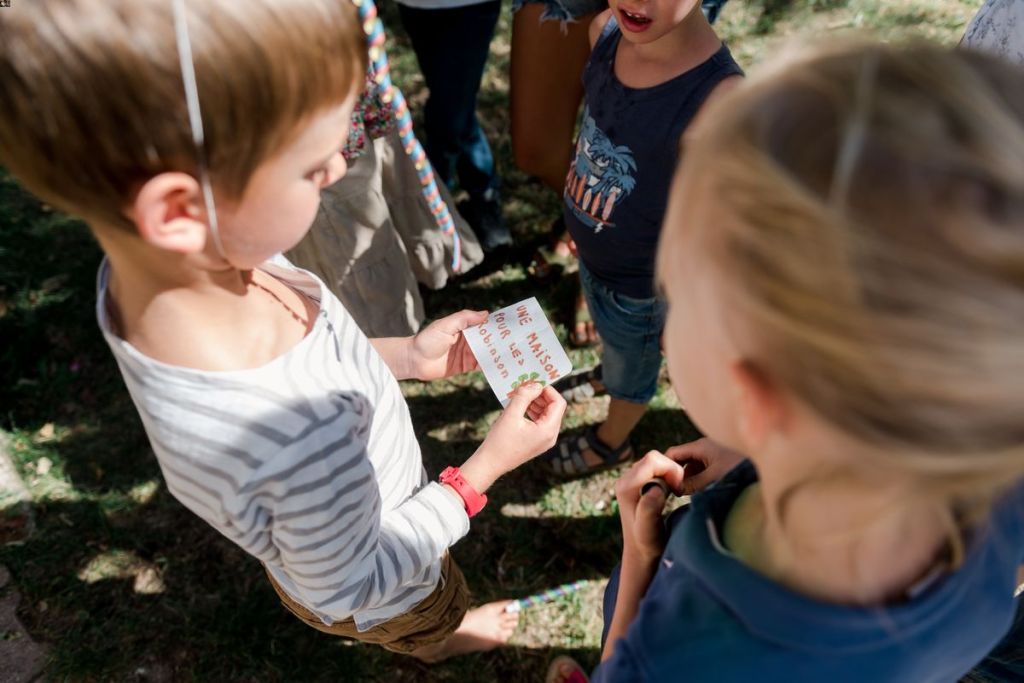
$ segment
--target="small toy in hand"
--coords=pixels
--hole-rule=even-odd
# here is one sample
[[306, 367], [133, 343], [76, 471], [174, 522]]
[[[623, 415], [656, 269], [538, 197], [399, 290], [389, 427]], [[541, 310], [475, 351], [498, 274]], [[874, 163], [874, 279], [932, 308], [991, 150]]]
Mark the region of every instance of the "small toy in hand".
[[[673, 493], [664, 478], [660, 477], [655, 477], [642, 485], [640, 492], [641, 497], [654, 487], [661, 488], [666, 498]], [[688, 475], [692, 476], [697, 474], [705, 469], [705, 464], [699, 461], [691, 459], [681, 463], [684, 470], [684, 476]]]

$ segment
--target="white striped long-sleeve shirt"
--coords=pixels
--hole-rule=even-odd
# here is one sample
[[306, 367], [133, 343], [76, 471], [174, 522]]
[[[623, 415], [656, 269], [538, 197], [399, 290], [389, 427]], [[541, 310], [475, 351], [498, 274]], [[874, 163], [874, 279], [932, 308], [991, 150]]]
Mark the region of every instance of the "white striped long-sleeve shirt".
[[311, 331], [293, 349], [262, 367], [240, 371], [212, 372], [167, 365], [145, 356], [113, 332], [104, 306], [108, 269], [104, 262], [99, 275], [97, 317], [139, 413], [170, 492], [188, 508], [264, 564], [289, 595], [318, 615], [326, 625], [352, 616], [361, 631], [408, 611], [432, 592], [440, 577], [440, 559], [446, 549], [467, 534], [469, 523], [461, 502], [436, 483], [428, 483], [407, 406], [394, 376], [339, 301], [310, 273], [282, 265], [264, 264], [265, 271], [319, 303], [319, 314]]

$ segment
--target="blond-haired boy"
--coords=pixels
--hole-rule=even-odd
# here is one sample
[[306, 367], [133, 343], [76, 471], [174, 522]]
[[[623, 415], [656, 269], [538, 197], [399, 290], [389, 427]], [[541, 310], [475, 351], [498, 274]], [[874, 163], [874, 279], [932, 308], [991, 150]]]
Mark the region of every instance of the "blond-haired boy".
[[[497, 478], [554, 443], [564, 404], [554, 391], [529, 388], [516, 396], [479, 449], [444, 484], [427, 482], [412, 426], [396, 378], [436, 379], [471, 369], [475, 364], [459, 333], [486, 315], [466, 310], [439, 321], [412, 338], [368, 340], [318, 279], [274, 257], [300, 240], [317, 211], [320, 190], [346, 172], [340, 149], [366, 65], [365, 40], [354, 6], [347, 2], [248, 0], [189, 3], [185, 31], [175, 31], [174, 3], [165, 0], [39, 0], [0, 15], [0, 105], [7, 122], [0, 130], [0, 160], [31, 192], [88, 222], [107, 256], [99, 272], [97, 314], [154, 449], [169, 489], [183, 504], [262, 562], [286, 606], [312, 626], [429, 660], [505, 642], [516, 622], [495, 602], [468, 612], [465, 582], [446, 550], [464, 535], [485, 491]], [[191, 43], [205, 142], [200, 149], [192, 139], [180, 58], [183, 37]], [[214, 201], [203, 195], [207, 176]]]

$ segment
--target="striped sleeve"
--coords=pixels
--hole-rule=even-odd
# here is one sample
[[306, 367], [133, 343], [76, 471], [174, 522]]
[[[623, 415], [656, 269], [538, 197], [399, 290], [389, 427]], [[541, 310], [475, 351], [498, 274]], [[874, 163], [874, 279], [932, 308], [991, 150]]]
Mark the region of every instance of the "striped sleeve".
[[469, 522], [461, 503], [437, 483], [428, 484], [395, 508], [383, 513], [377, 478], [367, 452], [365, 414], [357, 405], [340, 411], [328, 427], [334, 437], [329, 448], [317, 447], [326, 439], [314, 432], [295, 447], [306, 449], [304, 456], [279, 459], [290, 464], [287, 471], [266, 470], [245, 488], [258, 493], [257, 497], [272, 502], [270, 531], [278, 556], [275, 562], [294, 583], [304, 604], [334, 619], [347, 618], [356, 612], [401, 602], [415, 589], [415, 579], [468, 531]]

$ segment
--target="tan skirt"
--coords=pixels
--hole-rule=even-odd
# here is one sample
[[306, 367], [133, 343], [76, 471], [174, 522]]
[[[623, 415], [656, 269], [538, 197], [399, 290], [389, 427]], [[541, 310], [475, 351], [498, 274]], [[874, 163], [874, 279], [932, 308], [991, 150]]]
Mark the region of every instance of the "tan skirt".
[[[341, 301], [368, 337], [406, 336], [414, 334], [423, 322], [424, 312], [417, 282], [432, 289], [443, 287], [451, 275], [452, 239], [441, 233], [421, 191], [415, 168], [403, 150], [397, 132], [373, 141], [340, 181], [323, 190], [321, 207], [310, 231], [286, 256], [295, 264], [318, 275]], [[439, 182], [442, 196], [448, 204], [462, 242], [462, 273], [483, 260], [483, 250], [468, 224], [458, 215], [448, 189]]]

